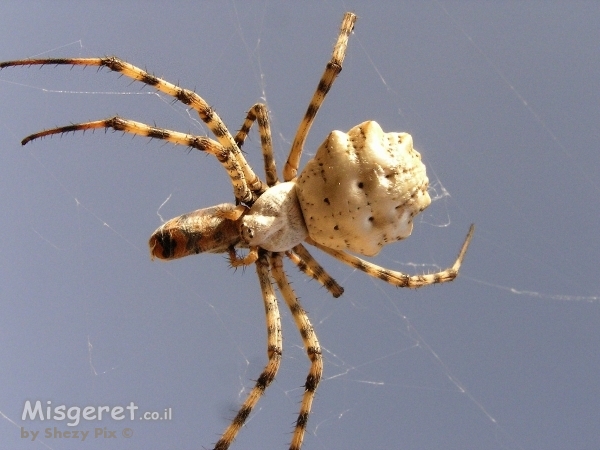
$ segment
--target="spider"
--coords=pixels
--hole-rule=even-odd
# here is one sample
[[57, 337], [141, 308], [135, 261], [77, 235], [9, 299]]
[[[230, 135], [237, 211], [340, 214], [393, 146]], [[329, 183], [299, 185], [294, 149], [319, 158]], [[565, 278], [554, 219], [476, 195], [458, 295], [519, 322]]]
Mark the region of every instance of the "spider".
[[[45, 136], [98, 128], [111, 129], [168, 141], [213, 154], [227, 171], [234, 191], [235, 204], [227, 203], [191, 212], [167, 221], [153, 233], [149, 241], [151, 257], [169, 260], [203, 252], [226, 253], [233, 267], [255, 264], [266, 314], [268, 362], [234, 418], [213, 448], [220, 450], [229, 448], [260, 398], [276, 376], [282, 356], [282, 335], [277, 300], [271, 279], [275, 282], [292, 315], [302, 339], [310, 364], [300, 408], [290, 446], [292, 450], [300, 449], [317, 387], [322, 376], [323, 364], [320, 346], [311, 322], [288, 281], [283, 268], [283, 256], [288, 257], [302, 272], [318, 281], [337, 299], [344, 290], [310, 254], [302, 242], [308, 243], [350, 266], [398, 287], [416, 288], [432, 284], [452, 281], [456, 277], [474, 232], [472, 224], [453, 266], [436, 273], [411, 276], [372, 264], [345, 251], [374, 256], [386, 244], [406, 238], [412, 233], [413, 217], [429, 205], [428, 180], [419, 153], [413, 149], [411, 136], [405, 133], [384, 133], [376, 122], [368, 121], [354, 127], [346, 133], [333, 130], [301, 173], [297, 175], [300, 158], [306, 138], [322, 102], [342, 68], [349, 36], [353, 30], [356, 17], [353, 13], [345, 13], [333, 53], [296, 133], [283, 173], [283, 182], [279, 181], [273, 156], [269, 119], [265, 104], [255, 104], [248, 112], [241, 128], [234, 138], [221, 119], [199, 94], [170, 83], [116, 57], [93, 58], [29, 59], [0, 63], [0, 67], [56, 64], [106, 67], [134, 80], [140, 81], [176, 99], [196, 111], [214, 135], [216, 140], [155, 127], [116, 116], [111, 118], [59, 127], [36, 133], [23, 139], [22, 144]], [[258, 177], [247, 162], [241, 148], [254, 122], [258, 125], [264, 162], [265, 183]], [[244, 249], [245, 255], [240, 257], [235, 249]]]

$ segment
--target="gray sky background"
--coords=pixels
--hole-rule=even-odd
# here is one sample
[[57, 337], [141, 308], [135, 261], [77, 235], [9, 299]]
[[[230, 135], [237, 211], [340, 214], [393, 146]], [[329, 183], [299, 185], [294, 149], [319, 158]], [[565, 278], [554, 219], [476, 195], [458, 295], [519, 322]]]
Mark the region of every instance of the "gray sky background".
[[[343, 12], [352, 9], [359, 17], [342, 72], [318, 116], [306, 146], [307, 158], [332, 129], [346, 130], [367, 119], [377, 120], [386, 131], [409, 131], [427, 166], [436, 201], [416, 222], [413, 237], [385, 249], [373, 262], [415, 274], [451, 264], [472, 221], [478, 227], [458, 281], [414, 291], [396, 289], [348, 268], [315, 250], [314, 254], [347, 291], [337, 300], [288, 264], [289, 275], [314, 324], [324, 350], [325, 370], [305, 439], [305, 449], [591, 449], [600, 448], [600, 352], [599, 203], [600, 8], [597, 2], [368, 2], [334, 0], [317, 2], [172, 2], [3, 2], [0, 17], [0, 60], [40, 56], [100, 56], [112, 53], [200, 93], [235, 131], [252, 103], [266, 101], [270, 110], [277, 161], [284, 161], [295, 131], [332, 50]], [[226, 175], [214, 158], [143, 138], [101, 132], [55, 137], [20, 147], [21, 138], [40, 129], [115, 115], [195, 134], [207, 133], [192, 113], [138, 84], [95, 68], [10, 68], [0, 72], [0, 190], [2, 239], [0, 243], [1, 346], [0, 435], [5, 449], [211, 448], [266, 362], [264, 314], [254, 269], [231, 271], [222, 255], [204, 255], [167, 263], [149, 261], [146, 241], [161, 219], [233, 199]], [[282, 304], [285, 349], [280, 374], [239, 436], [234, 448], [286, 448], [295, 419], [308, 366], [296, 329]], [[172, 408], [174, 420], [157, 422], [101, 420], [67, 428], [66, 421], [21, 421], [25, 400], [82, 407], [136, 403], [142, 412]], [[41, 446], [21, 438], [20, 426], [43, 433], [45, 428], [92, 430], [97, 426], [117, 431], [117, 439], [45, 439]], [[259, 140], [254, 131], [245, 149], [254, 167], [261, 172]], [[125, 426], [134, 430], [131, 440], [120, 435]]]

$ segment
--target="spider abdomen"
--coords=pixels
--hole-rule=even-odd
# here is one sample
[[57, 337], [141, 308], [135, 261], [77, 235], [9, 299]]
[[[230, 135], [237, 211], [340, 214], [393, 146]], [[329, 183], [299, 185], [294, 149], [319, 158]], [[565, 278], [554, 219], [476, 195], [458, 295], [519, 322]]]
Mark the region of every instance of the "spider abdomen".
[[225, 213], [233, 211], [236, 207], [232, 204], [221, 204], [216, 206], [197, 210], [172, 219], [166, 222], [153, 233], [149, 241], [151, 257], [168, 260], [175, 259], [204, 252], [219, 253], [225, 252], [240, 242], [239, 222], [225, 218]]
[[310, 237], [323, 246], [339, 250], [348, 250], [369, 256], [376, 255], [384, 245], [408, 237], [412, 231], [414, 216], [426, 208], [431, 201], [428, 191], [428, 179], [419, 152], [413, 149], [412, 137], [406, 133], [385, 133], [375, 121], [367, 121], [352, 128], [346, 133], [339, 131], [332, 131], [318, 150], [314, 158], [308, 162], [297, 181], [297, 193]]

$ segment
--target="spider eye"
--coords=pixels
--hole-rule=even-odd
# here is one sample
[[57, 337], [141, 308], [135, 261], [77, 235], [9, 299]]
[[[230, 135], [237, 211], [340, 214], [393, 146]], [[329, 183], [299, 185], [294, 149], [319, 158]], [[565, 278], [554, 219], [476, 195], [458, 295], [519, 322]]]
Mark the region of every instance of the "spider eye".
[[241, 232], [242, 238], [246, 243], [248, 243], [253, 239], [254, 235], [254, 230], [248, 226], [244, 224], [243, 224], [241, 228]]

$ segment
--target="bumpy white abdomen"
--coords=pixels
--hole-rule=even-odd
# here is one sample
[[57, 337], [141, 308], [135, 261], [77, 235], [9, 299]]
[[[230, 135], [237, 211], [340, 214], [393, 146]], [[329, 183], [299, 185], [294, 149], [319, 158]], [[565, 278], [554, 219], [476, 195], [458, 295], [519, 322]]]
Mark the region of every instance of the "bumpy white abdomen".
[[297, 181], [297, 193], [309, 235], [321, 245], [340, 250], [348, 250], [368, 256], [376, 255], [384, 245], [408, 237], [412, 231], [414, 216], [426, 208], [431, 202], [428, 192], [428, 180], [425, 167], [418, 152], [413, 149], [412, 137], [406, 133], [385, 133], [375, 121], [368, 121], [351, 128], [348, 133], [333, 131], [319, 148], [314, 158], [308, 162]]

